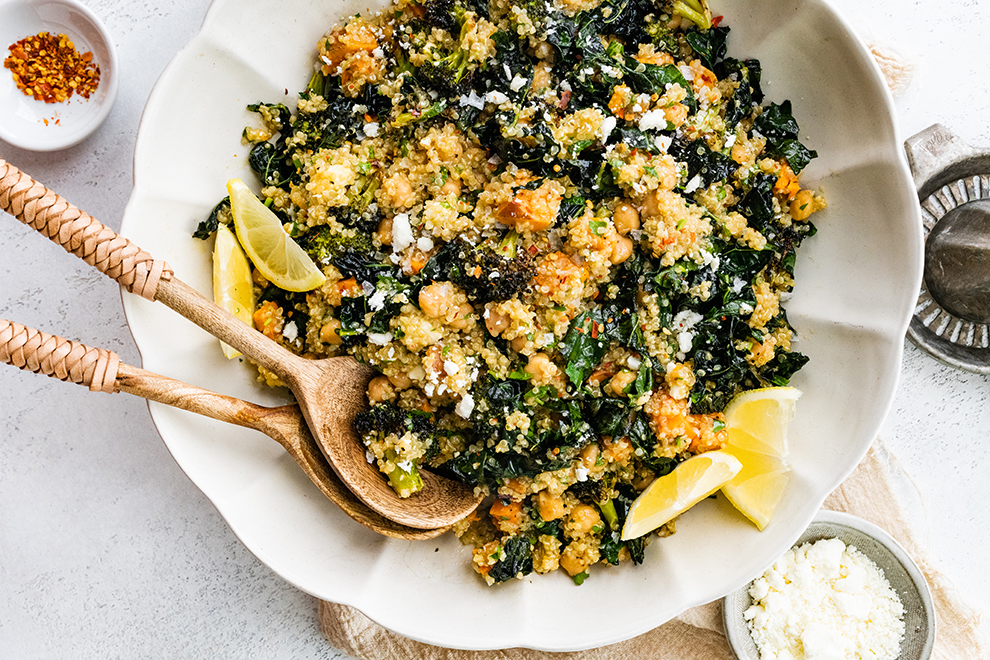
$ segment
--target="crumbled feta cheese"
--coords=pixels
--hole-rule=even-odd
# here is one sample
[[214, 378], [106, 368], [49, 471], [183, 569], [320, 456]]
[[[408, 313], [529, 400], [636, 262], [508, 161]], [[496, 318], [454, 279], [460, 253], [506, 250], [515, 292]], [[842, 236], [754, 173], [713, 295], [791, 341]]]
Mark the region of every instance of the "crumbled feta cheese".
[[434, 241], [428, 236], [423, 236], [418, 239], [416, 244], [418, 249], [422, 251], [427, 252], [433, 249], [434, 245]]
[[459, 99], [459, 106], [471, 106], [481, 110], [484, 110], [485, 101], [484, 97], [478, 96], [472, 88], [468, 95], [462, 95]]
[[386, 292], [382, 290], [377, 290], [371, 296], [368, 301], [369, 307], [371, 311], [376, 312], [384, 308], [386, 295]]
[[451, 375], [456, 375], [459, 371], [459, 365], [452, 360], [448, 359], [444, 361], [444, 370], [446, 374]]
[[584, 482], [588, 480], [589, 470], [582, 466], [578, 466], [580, 467], [575, 468], [575, 477], [578, 482]]
[[601, 138], [602, 142], [606, 142], [609, 136], [616, 126], [617, 121], [614, 116], [608, 115], [603, 121], [601, 125]]
[[895, 660], [905, 628], [903, 605], [879, 568], [860, 551], [838, 539], [833, 538], [805, 544], [789, 551], [751, 585], [750, 592], [754, 604], [743, 613], [761, 657], [804, 658], [811, 660], [837, 660], [845, 658], [869, 658], [879, 660]]
[[375, 458], [371, 451], [370, 450], [366, 450], [366, 461], [370, 464], [374, 464], [375, 462]]
[[295, 341], [298, 337], [298, 328], [295, 321], [290, 321], [284, 325], [283, 331], [282, 335], [285, 340], [290, 342]]
[[684, 65], [677, 67], [685, 79], [685, 80], [690, 81], [694, 81], [695, 77], [693, 69], [690, 66]]
[[730, 148], [735, 144], [737, 137], [735, 133], [731, 133], [726, 137], [724, 145], [725, 148]]
[[376, 122], [369, 122], [364, 125], [364, 132], [367, 137], [376, 137], [378, 134], [380, 125]]
[[517, 92], [525, 86], [528, 82], [526, 78], [516, 75], [511, 81], [509, 87], [513, 92]]
[[698, 189], [701, 185], [702, 181], [700, 174], [696, 174], [686, 185], [684, 189], [686, 193], [692, 193]]
[[400, 253], [413, 243], [413, 236], [408, 214], [401, 213], [393, 216], [392, 231], [392, 243], [393, 253]]
[[459, 401], [455, 408], [456, 414], [465, 419], [469, 418], [474, 408], [475, 403], [472, 395], [468, 393]]
[[383, 346], [389, 343], [393, 338], [393, 334], [390, 332], [386, 333], [368, 333], [368, 339], [371, 343], [376, 345]]
[[667, 126], [667, 122], [662, 109], [654, 109], [646, 112], [640, 117], [638, 124], [641, 131], [653, 130], [664, 130]]
[[496, 90], [494, 90], [487, 93], [484, 98], [486, 102], [490, 102], [497, 105], [500, 105], [508, 101], [510, 99], [505, 94]]

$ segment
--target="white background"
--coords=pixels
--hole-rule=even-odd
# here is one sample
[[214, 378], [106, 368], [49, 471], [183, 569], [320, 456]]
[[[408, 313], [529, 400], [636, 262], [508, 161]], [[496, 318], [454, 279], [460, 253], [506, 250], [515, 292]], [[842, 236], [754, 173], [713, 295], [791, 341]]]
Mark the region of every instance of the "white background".
[[[62, 658], [348, 658], [328, 645], [316, 626], [316, 601], [284, 583], [242, 547], [213, 508], [176, 466], [155, 431], [143, 401], [124, 395], [107, 396], [3, 366], [0, 379], [0, 657], [13, 659]], [[934, 561], [971, 605], [990, 609], [990, 505], [990, 411], [988, 378], [949, 369], [910, 345], [905, 350], [900, 389], [884, 430], [885, 440], [915, 484], [926, 509], [917, 522]], [[49, 155], [26, 152], [0, 142], [0, 155], [117, 230], [131, 189], [133, 148], [142, 108], [158, 76], [173, 56], [197, 30], [209, 5], [205, 0], [91, 0], [87, 3], [113, 33], [120, 60], [120, 96], [108, 120], [94, 136], [75, 148]], [[990, 101], [990, 51], [985, 46], [990, 4], [984, 0], [832, 1], [863, 35], [895, 50], [918, 65], [912, 84], [896, 102], [902, 140], [939, 121], [974, 146], [990, 146], [986, 109]], [[141, 364], [123, 317], [118, 290], [101, 275], [9, 217], [0, 218], [0, 316], [118, 352], [126, 363]]]

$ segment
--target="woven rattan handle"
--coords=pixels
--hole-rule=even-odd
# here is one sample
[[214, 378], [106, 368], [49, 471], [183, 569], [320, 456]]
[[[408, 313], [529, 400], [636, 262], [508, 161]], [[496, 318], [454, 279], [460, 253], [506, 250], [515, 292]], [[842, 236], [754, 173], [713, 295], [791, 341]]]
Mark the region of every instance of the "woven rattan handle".
[[172, 278], [172, 271], [166, 262], [155, 260], [152, 256], [16, 168], [0, 158], [0, 208], [41, 233], [118, 282], [127, 290], [154, 301], [159, 281]]
[[83, 344], [39, 331], [4, 319], [0, 319], [0, 360], [24, 370], [88, 386], [91, 391], [117, 392], [116, 381], [120, 359], [114, 352], [90, 347]]

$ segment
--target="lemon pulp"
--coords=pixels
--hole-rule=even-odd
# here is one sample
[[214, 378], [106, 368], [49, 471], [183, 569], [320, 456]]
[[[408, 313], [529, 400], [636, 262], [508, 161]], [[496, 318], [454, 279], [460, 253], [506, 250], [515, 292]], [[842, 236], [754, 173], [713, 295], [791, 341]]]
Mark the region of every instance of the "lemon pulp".
[[271, 209], [264, 205], [242, 180], [237, 178], [229, 180], [227, 185], [236, 232], [241, 245], [254, 265], [267, 280], [284, 290], [296, 292], [309, 291], [322, 285], [326, 279], [320, 269], [299, 245], [285, 232], [279, 219]]
[[622, 541], [637, 538], [661, 526], [716, 491], [736, 475], [742, 468], [740, 461], [723, 450], [707, 452], [691, 457], [680, 464], [670, 473], [654, 480], [637, 498], [632, 505], [622, 531]]
[[797, 400], [802, 393], [794, 387], [776, 387], [745, 392], [732, 400], [725, 410], [727, 442], [723, 450], [737, 458], [743, 468], [721, 490], [730, 502], [761, 530], [768, 524], [789, 480], [787, 428], [794, 416]]
[[[253, 284], [250, 264], [247, 258], [234, 235], [228, 227], [221, 225], [216, 234], [213, 256], [213, 277], [214, 301], [221, 307], [245, 323], [251, 326], [254, 306]], [[221, 341], [221, 347], [225, 356], [229, 359], [240, 356], [240, 352]]]

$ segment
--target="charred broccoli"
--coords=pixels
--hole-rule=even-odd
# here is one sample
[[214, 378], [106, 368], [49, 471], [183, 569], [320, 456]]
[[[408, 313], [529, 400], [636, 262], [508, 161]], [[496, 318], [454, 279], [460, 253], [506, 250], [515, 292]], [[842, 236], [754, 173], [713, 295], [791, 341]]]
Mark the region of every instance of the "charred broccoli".
[[536, 271], [530, 255], [518, 249], [519, 235], [515, 232], [510, 232], [500, 242], [485, 242], [475, 246], [461, 239], [448, 243], [444, 255], [447, 277], [435, 277], [436, 280], [448, 279], [461, 287], [472, 302], [480, 305], [510, 299], [524, 291], [529, 285]]
[[368, 254], [374, 252], [370, 235], [357, 231], [350, 231], [340, 232], [327, 225], [322, 225], [312, 229], [297, 239], [299, 244], [315, 262], [322, 266], [330, 265], [335, 260], [348, 253]]
[[426, 454], [419, 460], [402, 459], [392, 448], [385, 450], [385, 459], [395, 465], [388, 473], [388, 478], [393, 489], [402, 497], [407, 497], [421, 489], [423, 484], [419, 471], [419, 462], [426, 462], [439, 452], [439, 444], [436, 440], [436, 428], [430, 414], [417, 411], [406, 411], [391, 403], [383, 403], [361, 412], [355, 418], [353, 427], [366, 444], [393, 435], [401, 436], [408, 432], [413, 433], [426, 447]]

